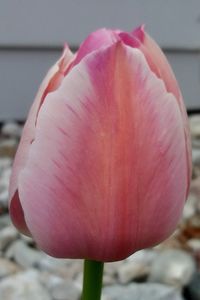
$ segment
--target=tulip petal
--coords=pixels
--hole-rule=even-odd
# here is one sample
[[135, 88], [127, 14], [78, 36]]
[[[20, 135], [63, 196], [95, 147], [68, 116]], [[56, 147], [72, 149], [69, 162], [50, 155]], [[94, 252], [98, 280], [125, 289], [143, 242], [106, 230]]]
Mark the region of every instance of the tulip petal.
[[93, 51], [97, 50], [102, 47], [108, 46], [113, 44], [119, 40], [118, 35], [118, 31], [115, 32], [115, 31], [103, 28], [102, 28], [90, 34], [81, 45], [77, 53], [76, 59], [74, 60], [73, 65], [73, 66], [79, 63], [83, 58], [84, 57]]
[[173, 93], [177, 99], [177, 101], [180, 97], [180, 90], [177, 82], [173, 72], [165, 56], [158, 45], [155, 42], [145, 31], [143, 26], [136, 28], [132, 33], [133, 38], [137, 38], [140, 43], [140, 49], [143, 53], [144, 54], [151, 69], [157, 76], [163, 80], [166, 86], [167, 91]]
[[119, 42], [114, 45], [89, 54], [66, 76], [58, 90], [48, 95], [39, 112], [34, 141], [31, 145], [26, 165], [19, 177], [19, 194], [28, 227], [41, 249], [53, 256], [60, 257], [85, 258], [103, 261], [111, 261], [123, 259], [137, 250], [154, 245], [167, 237], [174, 229], [180, 216], [185, 201], [187, 170], [185, 152], [184, 134], [181, 114], [174, 96], [166, 91], [164, 84], [150, 69], [143, 55], [138, 49], [134, 49]]
[[182, 116], [184, 120], [184, 125], [186, 148], [188, 170], [187, 191], [187, 196], [189, 192], [190, 181], [192, 172], [191, 153], [191, 141], [188, 122], [187, 114], [179, 86], [176, 79], [174, 74], [164, 54], [160, 48], [154, 40], [146, 33], [144, 29], [144, 24], [134, 30], [132, 33], [133, 40], [138, 39], [138, 42], [140, 42], [140, 46], [137, 46], [143, 53], [152, 71], [160, 78], [164, 81], [167, 91], [173, 93], [177, 100]]
[[21, 230], [23, 226], [25, 232], [29, 232], [25, 224], [23, 213], [17, 191], [18, 185], [18, 177], [20, 172], [26, 164], [27, 157], [31, 144], [35, 137], [35, 129], [37, 118], [38, 112], [47, 94], [57, 88], [62, 80], [63, 79], [65, 70], [72, 59], [73, 56], [67, 45], [66, 45], [63, 53], [61, 57], [55, 65], [50, 69], [42, 83], [32, 106], [26, 122], [24, 127], [22, 137], [16, 154], [11, 178], [10, 182], [9, 195], [9, 200], [11, 216], [14, 224]]

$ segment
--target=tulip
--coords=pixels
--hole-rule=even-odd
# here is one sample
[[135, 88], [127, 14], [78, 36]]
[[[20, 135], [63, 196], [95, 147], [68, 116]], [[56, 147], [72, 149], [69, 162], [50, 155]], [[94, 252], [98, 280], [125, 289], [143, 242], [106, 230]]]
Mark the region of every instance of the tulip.
[[9, 201], [10, 213], [13, 223], [22, 233], [32, 236], [42, 250], [54, 257], [81, 258], [104, 262], [124, 259], [138, 250], [156, 245], [168, 237], [175, 229], [180, 218], [189, 188], [191, 172], [191, 151], [187, 116], [180, 90], [174, 75], [162, 51], [141, 26], [130, 33], [114, 30], [101, 29], [91, 34], [81, 45], [76, 54], [72, 54], [67, 44], [61, 57], [48, 73], [41, 86], [29, 113], [15, 159], [10, 184]]

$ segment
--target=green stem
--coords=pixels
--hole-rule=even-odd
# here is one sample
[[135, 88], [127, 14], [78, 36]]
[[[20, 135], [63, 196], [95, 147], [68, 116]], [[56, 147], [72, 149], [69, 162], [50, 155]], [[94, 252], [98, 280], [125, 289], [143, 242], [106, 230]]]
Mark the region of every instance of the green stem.
[[103, 273], [103, 269], [104, 263], [90, 260], [85, 260], [84, 263], [84, 271], [83, 284], [82, 299], [80, 300], [100, 300], [101, 296], [102, 283]]

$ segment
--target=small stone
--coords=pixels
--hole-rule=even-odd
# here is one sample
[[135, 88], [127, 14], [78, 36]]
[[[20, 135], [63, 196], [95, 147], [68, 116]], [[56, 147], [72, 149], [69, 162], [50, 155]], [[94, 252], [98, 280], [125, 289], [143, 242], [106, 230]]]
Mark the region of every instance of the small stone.
[[18, 143], [17, 142], [16, 140], [12, 139], [7, 139], [0, 141], [0, 157], [11, 157], [13, 158], [16, 152]]
[[81, 260], [75, 259], [77, 260], [64, 260], [65, 264], [65, 270], [63, 270], [64, 272], [64, 276], [69, 279], [74, 279], [77, 275], [81, 273], [82, 275], [83, 267], [83, 261]]
[[116, 277], [119, 269], [124, 263], [124, 261], [115, 261], [117, 262], [113, 262], [104, 264], [104, 274], [109, 275], [113, 277]]
[[35, 243], [32, 237], [27, 236], [23, 234], [19, 233], [20, 238], [24, 241], [22, 242], [25, 242], [25, 244], [33, 246], [34, 244], [35, 246]]
[[21, 266], [21, 267], [26, 268], [37, 266], [44, 255], [43, 253], [35, 249], [33, 249], [29, 247], [21, 240], [18, 240], [12, 244], [11, 245], [6, 253], [6, 257], [9, 258], [13, 258], [15, 262]]
[[50, 291], [52, 290], [54, 286], [56, 286], [61, 283], [64, 283], [62, 282], [66, 280], [65, 279], [57, 275], [44, 271], [42, 272], [40, 272], [40, 281], [45, 287], [46, 288]]
[[5, 250], [6, 247], [12, 242], [17, 239], [18, 235], [18, 233], [16, 229], [11, 225], [9, 226], [8, 226], [0, 230], [0, 250]]
[[125, 264], [119, 269], [118, 274], [119, 282], [122, 284], [126, 284], [130, 282], [135, 279], [138, 279], [147, 277], [149, 273], [150, 269], [147, 265], [140, 263], [128, 262], [130, 263]]
[[197, 207], [200, 203], [200, 177], [195, 178], [197, 179], [192, 180], [190, 188], [191, 194], [192, 192], [195, 196], [196, 194], [197, 200], [198, 198], [197, 203]]
[[149, 281], [154, 282], [159, 282], [164, 284], [168, 284], [180, 288], [188, 284], [196, 270], [196, 266], [193, 257], [186, 252], [181, 250], [175, 250], [166, 250], [160, 253], [160, 254], [157, 258], [152, 265], [149, 278]]
[[64, 264], [62, 259], [60, 259], [54, 258], [48, 255], [45, 255], [41, 260], [38, 265], [39, 269], [43, 271], [53, 272], [57, 269], [58, 269], [62, 268]]
[[3, 208], [7, 208], [8, 206], [8, 199], [9, 195], [8, 192], [9, 186], [9, 182], [11, 174], [11, 168], [6, 168], [6, 169], [2, 171], [0, 178], [0, 207]]
[[9, 214], [2, 214], [4, 215], [0, 215], [0, 230], [5, 229], [3, 228], [11, 225], [11, 222]]
[[3, 181], [6, 186], [8, 186], [11, 174], [12, 168], [11, 170], [11, 166], [10, 168], [5, 168], [1, 176], [1, 183]]
[[157, 257], [157, 251], [150, 249], [145, 249], [143, 250], [138, 251], [127, 258], [126, 261], [129, 262], [142, 263], [142, 262], [150, 266]]
[[192, 219], [191, 217], [189, 224], [191, 228], [192, 227], [194, 230], [195, 232], [195, 228], [198, 236], [199, 236], [200, 223], [200, 219], [199, 215], [195, 215]]
[[74, 283], [77, 289], [78, 288], [80, 290], [82, 290], [83, 278], [83, 273], [79, 273], [74, 280]]
[[156, 251], [148, 249], [147, 250], [143, 250], [139, 251], [127, 258], [121, 266], [119, 266], [117, 274], [118, 276], [119, 282], [122, 284], [126, 284], [132, 281], [133, 280], [143, 280], [148, 276], [150, 271], [150, 267], [153, 261], [156, 257]]
[[76, 287], [73, 282], [74, 281], [64, 281], [57, 284], [52, 287], [50, 293], [53, 299], [54, 300], [78, 300], [80, 297], [80, 292]]
[[194, 300], [200, 300], [200, 272], [196, 273], [192, 278], [192, 279], [189, 284], [186, 288], [185, 293], [187, 297], [187, 299]]
[[189, 219], [195, 215], [196, 211], [196, 207], [197, 199], [195, 195], [191, 193], [190, 193], [184, 207], [183, 214], [183, 219], [187, 220], [188, 219]]
[[114, 277], [108, 274], [104, 274], [103, 279], [103, 284], [104, 286], [111, 285], [118, 283], [118, 282], [117, 278]]
[[13, 274], [19, 271], [20, 270], [19, 265], [18, 267], [15, 263], [11, 262], [10, 261], [3, 258], [0, 258], [0, 279], [4, 278], [5, 277]]
[[195, 238], [191, 238], [193, 239], [188, 240], [187, 244], [191, 250], [193, 250], [195, 252], [199, 252], [200, 250], [200, 239]]
[[194, 116], [190, 117], [190, 130], [193, 141], [195, 139], [200, 139], [200, 115], [198, 114], [196, 115], [192, 115]]
[[160, 284], [151, 283], [139, 284], [134, 283], [124, 286], [114, 285], [110, 287], [104, 287], [103, 292], [104, 300], [131, 300], [135, 299], [148, 300], [183, 300], [183, 299], [179, 291], [172, 287], [167, 286]]
[[53, 300], [75, 300], [80, 298], [80, 296], [82, 289], [82, 283], [80, 288], [76, 286], [76, 282], [56, 275], [46, 272], [41, 272], [40, 279], [40, 281], [44, 284], [47, 289]]
[[53, 273], [64, 277], [70, 279], [72, 279], [77, 276], [77, 274], [81, 272], [82, 270], [82, 261], [80, 260], [60, 259], [58, 259], [45, 255], [40, 261], [38, 265], [39, 269], [43, 271], [53, 272]]
[[0, 192], [0, 207], [1, 209], [5, 208], [4, 209], [8, 207], [8, 198], [9, 196], [8, 191], [9, 190], [5, 189], [4, 190]]
[[0, 174], [7, 169], [10, 169], [12, 164], [12, 159], [8, 157], [3, 157], [5, 158], [0, 158]]
[[51, 298], [49, 294], [44, 288], [41, 284], [38, 279], [40, 274], [36, 271], [30, 270], [25, 272], [16, 274], [11, 276], [4, 279], [0, 282], [0, 298], [4, 300], [51, 300]]
[[192, 149], [192, 158], [193, 164], [197, 164], [200, 165], [200, 149], [194, 149], [196, 148]]
[[15, 122], [9, 122], [5, 123], [2, 127], [1, 132], [1, 134], [4, 136], [8, 137], [17, 138], [19, 139], [21, 135], [22, 131], [22, 126], [21, 126]]

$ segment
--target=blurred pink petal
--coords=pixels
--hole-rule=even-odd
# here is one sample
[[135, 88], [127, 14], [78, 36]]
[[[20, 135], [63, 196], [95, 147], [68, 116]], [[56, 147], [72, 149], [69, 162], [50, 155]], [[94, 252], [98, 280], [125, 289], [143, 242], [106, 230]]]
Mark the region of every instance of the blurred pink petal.
[[[141, 51], [118, 42], [111, 46], [91, 52], [73, 69], [69, 72], [57, 90], [48, 94], [39, 112], [33, 142], [28, 148], [29, 152], [18, 178], [19, 197], [23, 208], [27, 225], [36, 241], [43, 250], [51, 255], [58, 257], [85, 258], [104, 261], [112, 261], [122, 259], [142, 248], [151, 246], [165, 239], [174, 229], [181, 214], [186, 195], [188, 173], [183, 122], [179, 107], [173, 94], [167, 92], [162, 80], [158, 79], [149, 67]], [[16, 191], [16, 180], [14, 184]]]
[[65, 69], [66, 69], [73, 56], [67, 45], [66, 45], [63, 53], [61, 57], [57, 63], [50, 69], [42, 83], [29, 113], [27, 121], [24, 127], [22, 136], [17, 152], [15, 159], [14, 166], [11, 178], [10, 185], [9, 196], [10, 210], [10, 214], [14, 224], [20, 229], [24, 226], [24, 229], [27, 233], [27, 228], [26, 228], [23, 214], [23, 210], [20, 205], [20, 201], [18, 197], [18, 177], [20, 172], [26, 164], [27, 158], [31, 144], [34, 140], [35, 136], [35, 127], [36, 125], [38, 112], [47, 94], [52, 91], [56, 89], [60, 84], [64, 76]]

